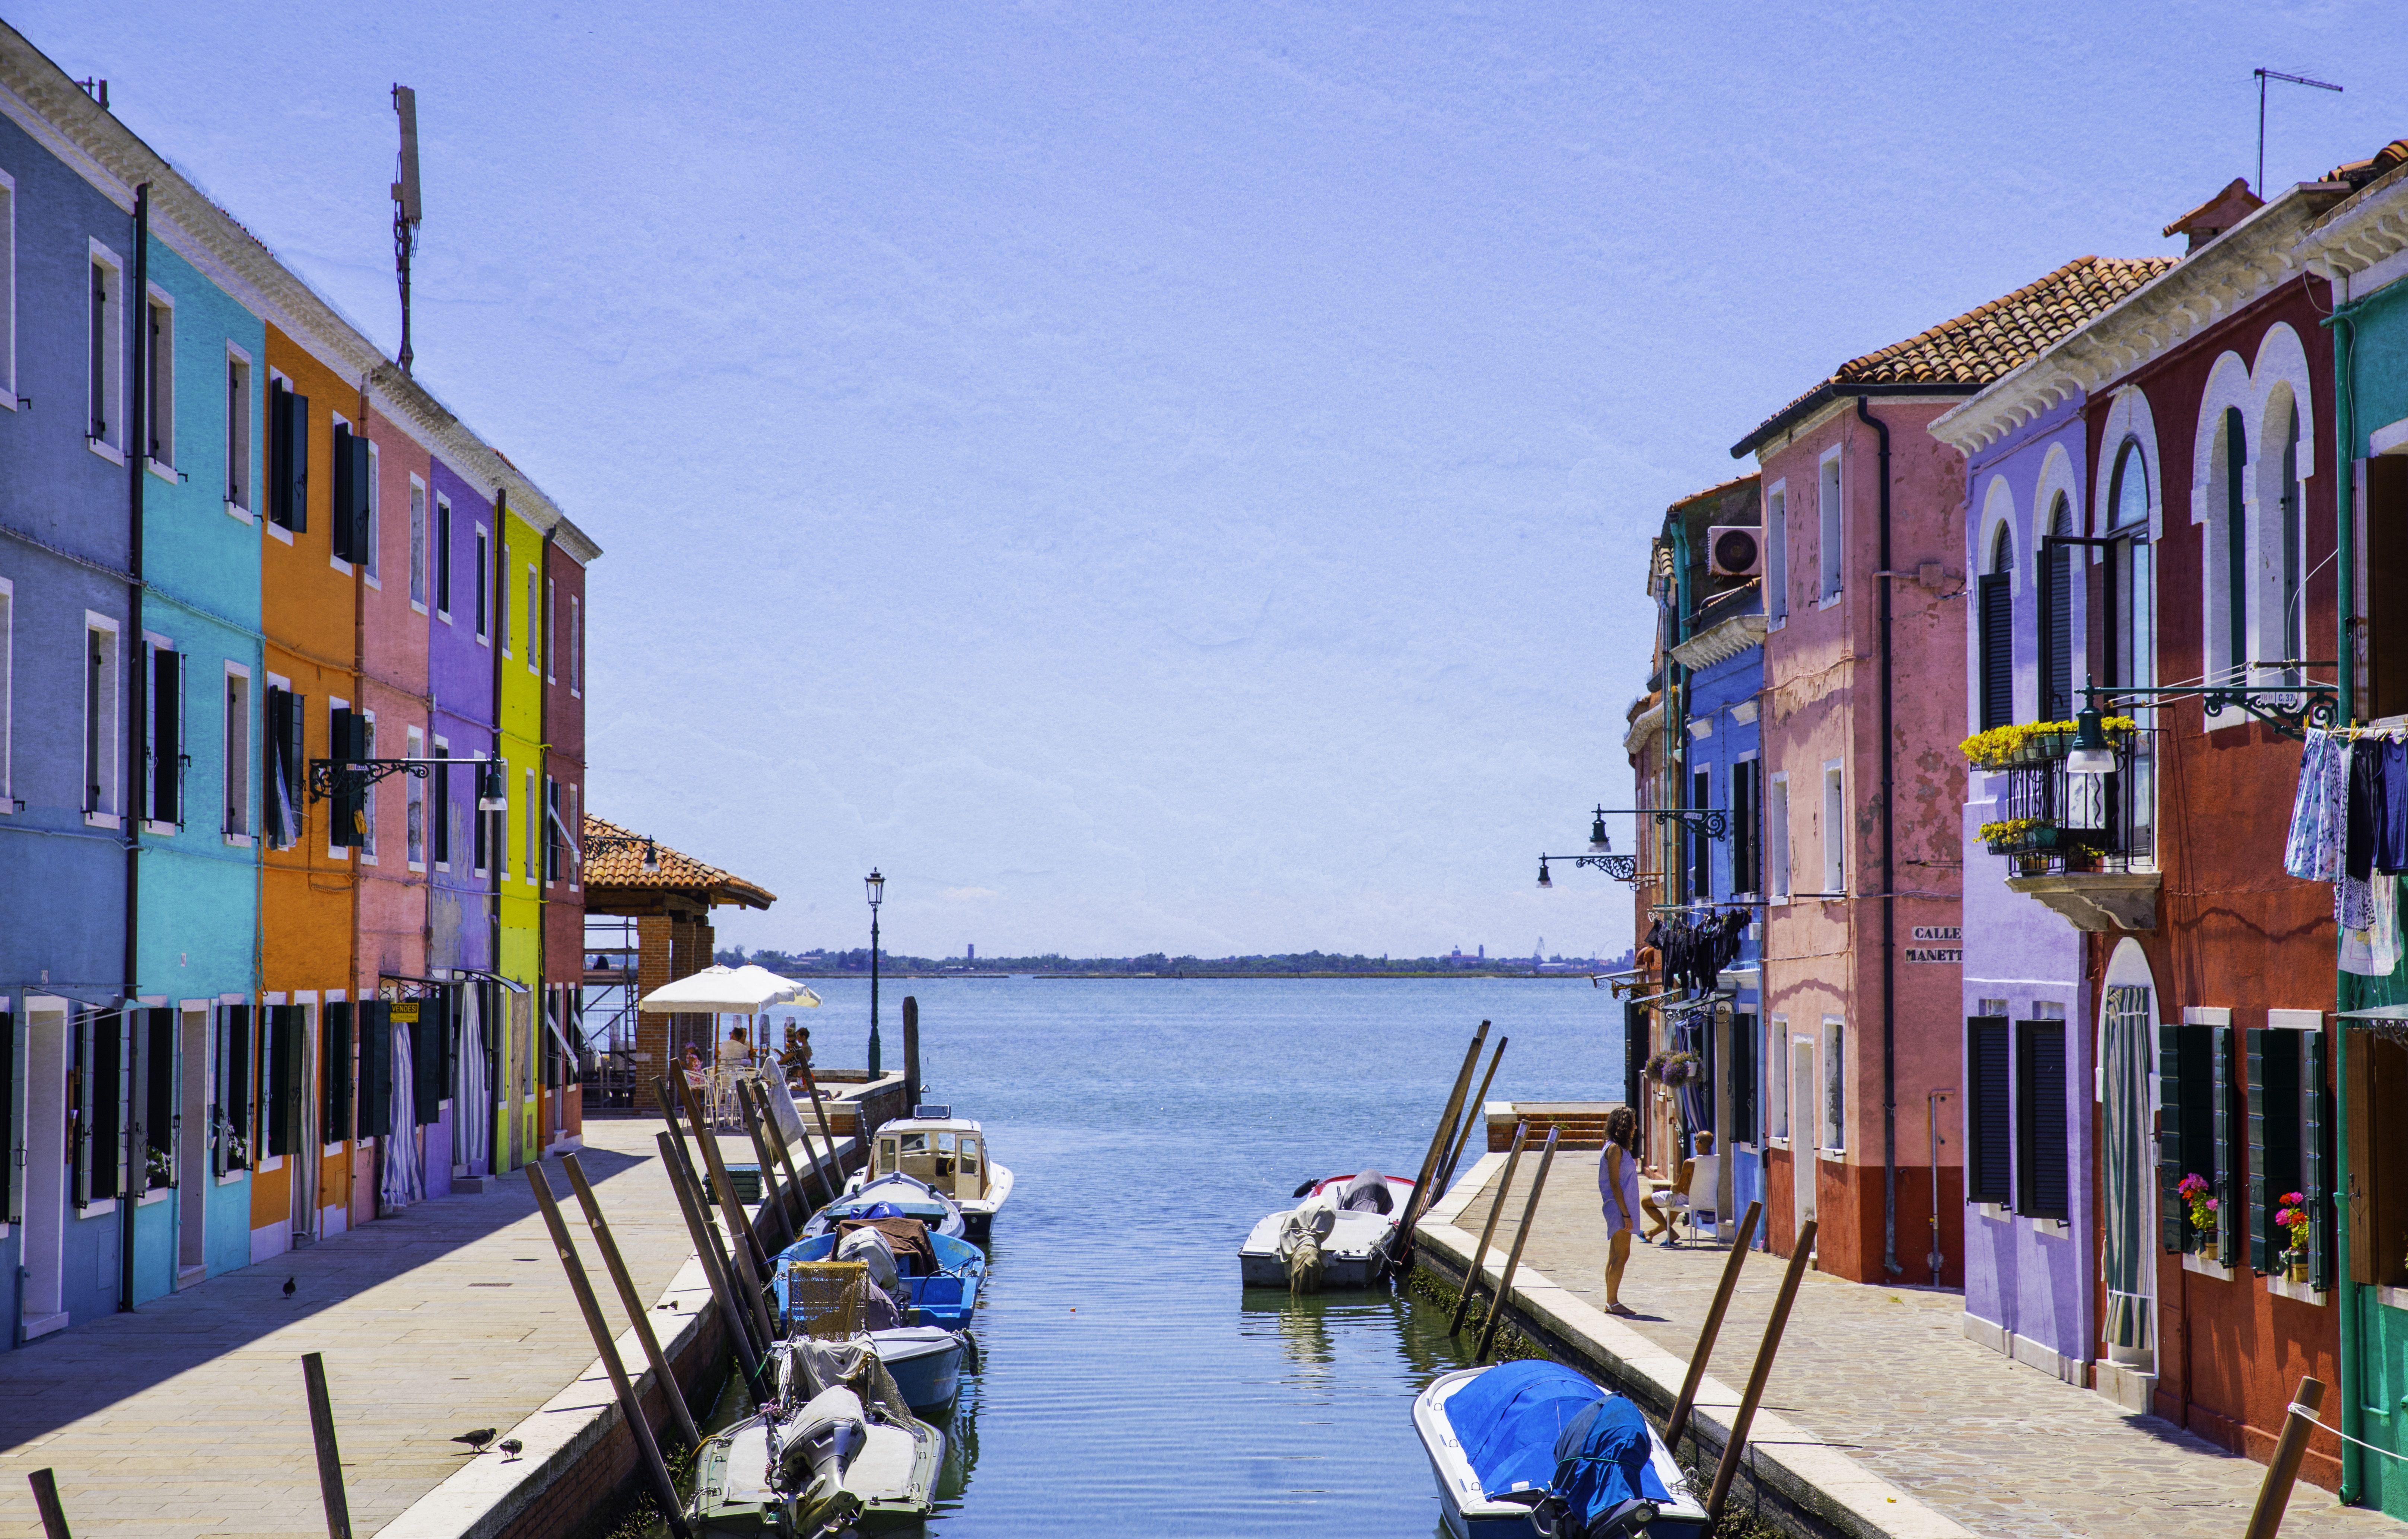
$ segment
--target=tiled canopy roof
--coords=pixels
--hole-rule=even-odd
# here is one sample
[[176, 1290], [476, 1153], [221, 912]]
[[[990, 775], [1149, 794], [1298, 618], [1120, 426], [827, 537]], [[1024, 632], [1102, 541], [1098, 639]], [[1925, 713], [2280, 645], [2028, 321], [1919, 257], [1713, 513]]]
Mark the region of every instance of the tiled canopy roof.
[[2177, 264], [2174, 258], [2108, 259], [2086, 255], [2014, 292], [1896, 344], [1851, 360], [1769, 419], [1733, 451], [1742, 455], [1779, 431], [1813, 403], [1852, 386], [1897, 386], [1914, 390], [1979, 389], [2025, 363]]
[[[655, 841], [652, 844], [659, 869], [644, 870], [644, 836], [588, 813], [582, 820], [587, 848], [583, 879], [587, 888], [631, 888], [708, 891], [710, 903], [768, 908], [776, 897], [765, 889]], [[595, 835], [636, 841], [594, 848]]]

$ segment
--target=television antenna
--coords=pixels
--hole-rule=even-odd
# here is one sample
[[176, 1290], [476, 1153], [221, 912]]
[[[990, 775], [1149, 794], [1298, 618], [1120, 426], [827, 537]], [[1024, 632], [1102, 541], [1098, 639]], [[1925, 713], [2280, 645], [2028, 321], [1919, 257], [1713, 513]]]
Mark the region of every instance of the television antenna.
[[394, 206], [394, 227], [402, 327], [397, 363], [405, 375], [411, 371], [413, 357], [410, 326], [410, 265], [422, 216], [418, 135], [414, 89], [395, 83], [391, 93], [399, 121], [399, 152], [397, 177], [390, 190]]
[[2261, 200], [2265, 199], [2264, 168], [2267, 85], [2270, 80], [2277, 80], [2340, 93], [2344, 90], [2340, 85], [2295, 75], [2273, 71], [2260, 67], [2252, 71], [2259, 83], [2260, 96], [2258, 144], [2258, 178], [2255, 191]]

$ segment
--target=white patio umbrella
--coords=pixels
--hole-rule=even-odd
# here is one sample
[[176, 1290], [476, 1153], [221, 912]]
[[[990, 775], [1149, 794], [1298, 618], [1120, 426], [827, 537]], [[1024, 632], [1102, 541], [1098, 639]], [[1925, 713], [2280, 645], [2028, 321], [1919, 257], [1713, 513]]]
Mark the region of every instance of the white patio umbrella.
[[[755, 1017], [771, 1006], [818, 1007], [822, 1002], [813, 990], [753, 963], [737, 969], [717, 964], [666, 985], [639, 1000], [638, 1010], [650, 1013], [734, 1015]], [[719, 1030], [715, 1018], [712, 1029], [712, 1062], [717, 1062]]]

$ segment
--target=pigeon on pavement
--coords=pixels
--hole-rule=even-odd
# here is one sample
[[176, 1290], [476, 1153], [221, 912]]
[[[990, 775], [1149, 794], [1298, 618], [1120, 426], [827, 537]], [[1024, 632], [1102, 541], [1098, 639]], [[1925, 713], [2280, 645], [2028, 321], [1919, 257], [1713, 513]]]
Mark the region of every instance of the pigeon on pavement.
[[523, 1446], [521, 1440], [514, 1437], [502, 1440], [498, 1446], [506, 1456], [506, 1461], [514, 1461], [523, 1450]]
[[282, 1288], [282, 1293], [288, 1299], [294, 1296], [297, 1290], [297, 1277], [289, 1276]]
[[493, 1426], [470, 1431], [464, 1434], [452, 1437], [450, 1441], [468, 1446], [474, 1453], [480, 1454], [496, 1434], [497, 1429]]

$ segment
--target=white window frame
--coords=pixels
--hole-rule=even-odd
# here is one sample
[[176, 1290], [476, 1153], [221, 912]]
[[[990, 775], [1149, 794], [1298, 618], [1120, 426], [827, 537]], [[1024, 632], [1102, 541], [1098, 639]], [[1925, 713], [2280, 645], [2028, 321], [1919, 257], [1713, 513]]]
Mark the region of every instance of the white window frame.
[[1774, 1082], [1773, 1092], [1766, 1101], [1770, 1118], [1766, 1130], [1767, 1144], [1772, 1148], [1787, 1148], [1790, 1145], [1790, 1059], [1792, 1055], [1787, 1018], [1784, 1014], [1767, 1017], [1765, 1043], [1769, 1050], [1767, 1066]]
[[539, 630], [542, 624], [540, 574], [537, 563], [530, 563], [526, 564], [526, 588], [529, 606], [525, 628], [527, 642], [525, 661], [528, 673], [541, 677], [544, 660], [538, 655]]
[[[172, 637], [160, 632], [143, 632], [143, 698], [148, 718], [144, 725], [146, 754], [137, 799], [143, 817], [141, 827], [145, 833], [171, 837], [181, 830], [179, 822], [152, 818], [156, 771], [155, 759], [159, 718], [165, 703], [156, 692], [155, 655], [161, 651], [182, 654]], [[180, 722], [183, 703], [180, 698], [176, 702]], [[180, 664], [179, 670], [179, 688], [185, 679]]]
[[[223, 665], [228, 693], [240, 693], [240, 734], [226, 732], [221, 748], [223, 771], [221, 800], [222, 815], [239, 818], [243, 826], [237, 829], [222, 824], [222, 837], [228, 847], [249, 848], [254, 844], [252, 803], [253, 751], [259, 734], [254, 724], [257, 702], [249, 665], [227, 659]], [[237, 713], [229, 709], [223, 714], [230, 726]]]
[[85, 787], [99, 789], [103, 807], [82, 813], [85, 826], [113, 829], [121, 828], [122, 780], [124, 669], [122, 627], [117, 620], [92, 610], [84, 611], [84, 647], [89, 648], [94, 632], [109, 637], [105, 705], [108, 720], [102, 730], [93, 734], [89, 691], [81, 691], [86, 746], [96, 743], [104, 761], [100, 765], [85, 763]]
[[[328, 524], [330, 567], [347, 577], [353, 575], [354, 563], [333, 553], [335, 526], [341, 515], [338, 508], [329, 514]], [[329, 435], [331, 447], [337, 428], [355, 436], [359, 436], [358, 431], [340, 412], [329, 412]], [[330, 497], [338, 482], [331, 462], [326, 475]], [[303, 438], [306, 444], [306, 426]]]
[[[1823, 1018], [1821, 1039], [1817, 1048], [1821, 1078], [1819, 1097], [1821, 1152], [1826, 1158], [1844, 1158], [1847, 1149], [1845, 1122], [1848, 1109], [1845, 1054], [1846, 1021], [1843, 1016], [1827, 1015]], [[1833, 1090], [1838, 1091], [1838, 1105], [1834, 1107]]]
[[13, 582], [5, 576], [0, 576], [0, 817], [12, 815], [18, 808], [13, 794], [12, 762], [13, 695]]
[[[88, 264], [108, 269], [111, 277], [104, 281], [105, 304], [101, 313], [94, 314], [89, 296], [86, 301], [88, 322], [86, 353], [88, 359], [93, 330], [100, 331], [103, 349], [102, 396], [108, 410], [106, 437], [93, 437], [87, 419], [83, 436], [89, 449], [122, 468], [125, 463], [124, 297], [126, 262], [97, 239], [89, 239]], [[88, 398], [92, 382], [87, 375], [84, 383]]]
[[[448, 771], [443, 771], [443, 788], [446, 794], [439, 797], [429, 795], [428, 800], [434, 818], [443, 819], [448, 823], [452, 789]], [[433, 860], [434, 826], [431, 821], [427, 826], [427, 862], [436, 872], [448, 873], [452, 869], [453, 860]], [[452, 758], [449, 739], [437, 734], [431, 736], [432, 757], [447, 761]], [[430, 788], [434, 783], [437, 770], [430, 770]], [[449, 845], [449, 831], [447, 826], [445, 843]]]
[[565, 838], [567, 885], [571, 892], [580, 891], [581, 858], [581, 820], [578, 782], [567, 783], [567, 808], [564, 822], [568, 833]]
[[1793, 890], [1792, 846], [1790, 824], [1790, 784], [1785, 771], [1768, 776], [1765, 810], [1767, 901], [1775, 905], [1787, 905]]
[[523, 823], [525, 833], [523, 880], [529, 887], [540, 887], [542, 878], [539, 831], [543, 814], [543, 804], [539, 798], [537, 771], [530, 766], [523, 771], [526, 812]]
[[[485, 523], [477, 521], [474, 525], [476, 559], [477, 605], [471, 612], [480, 617], [476, 634], [477, 645], [490, 648], [493, 643], [493, 620], [494, 595], [491, 531]], [[505, 645], [502, 654], [506, 657], [509, 654]]]
[[[378, 865], [379, 784], [372, 778], [362, 790], [363, 843], [358, 851], [361, 863], [367, 866]], [[366, 757], [372, 760], [378, 757], [377, 717], [373, 710], [359, 708], [358, 713], [366, 723], [365, 738]]]
[[1822, 780], [1822, 808], [1823, 834], [1821, 891], [1826, 896], [1842, 896], [1846, 893], [1847, 850], [1845, 836], [1847, 815], [1844, 762], [1833, 761], [1824, 763]]
[[[146, 452], [146, 464], [151, 473], [171, 483], [179, 481], [176, 436], [176, 301], [170, 292], [153, 281], [147, 289], [144, 321], [149, 322], [151, 310], [165, 309], [166, 322], [164, 331], [164, 369], [160, 348], [145, 347], [146, 378], [142, 382], [146, 396], [146, 424], [150, 436], [166, 450], [165, 459]], [[164, 390], [154, 388], [164, 376]]]
[[[480, 798], [474, 794], [478, 779], [472, 778], [470, 803], [472, 822], [469, 849], [471, 876], [478, 880], [489, 879], [493, 870], [490, 861], [498, 848], [499, 840], [507, 835], [506, 819], [497, 833], [495, 826], [495, 818], [479, 805]], [[471, 777], [481, 777], [483, 766], [496, 755], [480, 748], [466, 762], [477, 767], [470, 770]], [[487, 851], [489, 863], [476, 864], [477, 849], [480, 838]]]
[[228, 456], [224, 506], [226, 513], [248, 525], [254, 521], [257, 478], [253, 465], [253, 447], [256, 441], [256, 366], [247, 351], [230, 340], [226, 344], [226, 362], [229, 375], [240, 371], [241, 401], [238, 410], [231, 405], [233, 380], [229, 378], [229, 404], [226, 452]]
[[[276, 522], [273, 519], [264, 519], [265, 528], [268, 535], [290, 547], [294, 545], [294, 536], [291, 529]], [[280, 383], [289, 392], [293, 388], [293, 379], [281, 371], [270, 367], [267, 371], [267, 386], [261, 395], [263, 402]], [[265, 432], [255, 438], [256, 443], [265, 445]], [[254, 481], [254, 504], [259, 501]], [[252, 510], [255, 514], [265, 511], [255, 506]], [[306, 450], [306, 427], [305, 423], [304, 441]], [[289, 683], [279, 687], [289, 689]], [[254, 450], [255, 460], [259, 451]]]
[[15, 412], [18, 408], [16, 357], [17, 322], [16, 242], [15, 235], [16, 181], [6, 170], [0, 170], [0, 409]]
[[[406, 805], [405, 853], [408, 870], [423, 874], [427, 868], [426, 810], [427, 806], [426, 783], [416, 775], [405, 773], [402, 777], [405, 783]], [[406, 755], [414, 761], [425, 758], [424, 734], [413, 724], [406, 730]], [[413, 812], [416, 816], [413, 828], [408, 818]]]
[[452, 623], [452, 611], [437, 603], [447, 580], [452, 577], [450, 535], [454, 509], [452, 500], [446, 495], [437, 493], [432, 496], [432, 511], [428, 535], [430, 569], [428, 602], [437, 619], [448, 626]]
[[581, 698], [583, 635], [581, 596], [572, 592], [568, 597], [569, 610], [569, 692], [572, 698]]
[[1765, 494], [1765, 521], [1766, 527], [1764, 588], [1768, 630], [1784, 627], [1789, 610], [1788, 518], [1785, 478], [1775, 482]]
[[413, 472], [409, 477], [410, 501], [409, 517], [411, 549], [410, 606], [417, 614], [425, 615], [430, 612], [432, 587], [429, 569], [431, 546], [430, 509], [426, 483]]
[[1846, 558], [1846, 529], [1842, 446], [1835, 445], [1821, 455], [1817, 463], [1819, 607], [1828, 607], [1838, 603], [1843, 592]]
[[364, 438], [368, 447], [368, 511], [363, 577], [366, 587], [381, 591], [380, 570], [381, 512], [380, 448], [376, 441], [356, 428], [354, 432]]
[[557, 625], [558, 621], [556, 580], [547, 573], [542, 578], [540, 591], [543, 606], [542, 617], [543, 641], [543, 674], [548, 683], [557, 683]]

